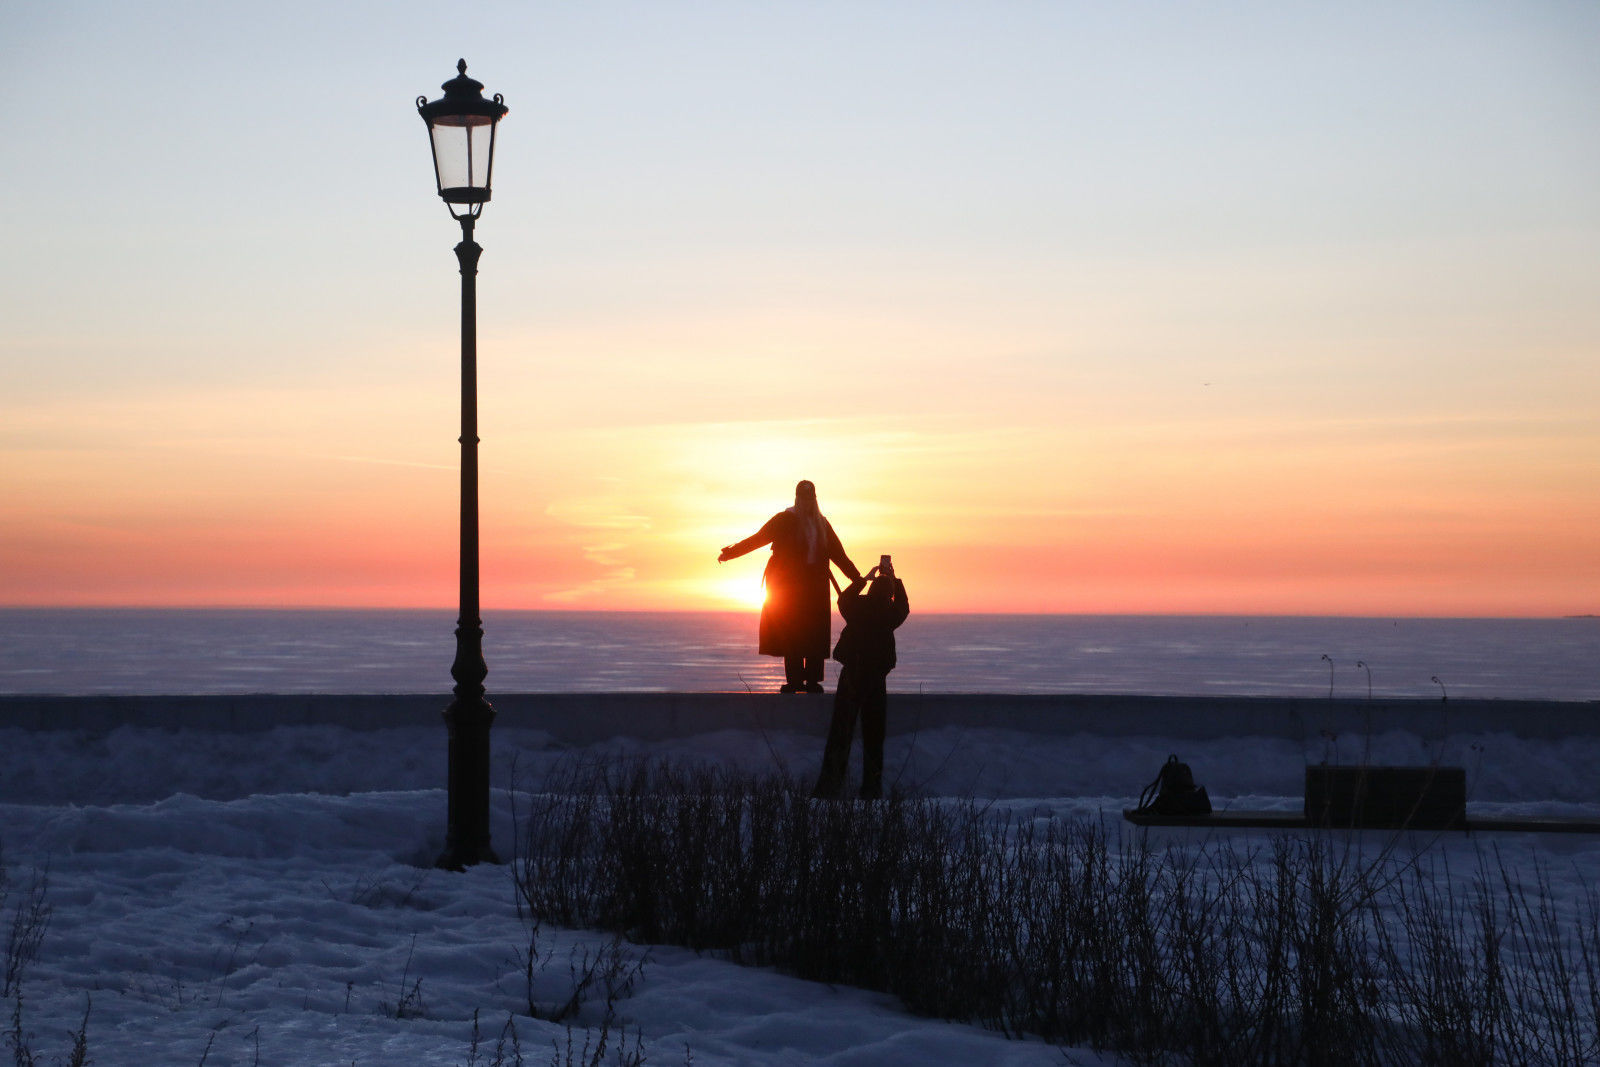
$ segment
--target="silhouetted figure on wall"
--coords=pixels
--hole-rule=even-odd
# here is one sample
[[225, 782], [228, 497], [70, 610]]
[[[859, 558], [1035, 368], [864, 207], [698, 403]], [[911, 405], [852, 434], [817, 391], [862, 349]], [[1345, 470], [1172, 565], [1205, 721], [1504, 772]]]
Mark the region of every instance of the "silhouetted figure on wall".
[[773, 549], [764, 573], [766, 596], [760, 617], [758, 653], [784, 658], [786, 681], [779, 691], [786, 693], [820, 693], [831, 633], [830, 560], [855, 581], [861, 577], [826, 518], [820, 512], [813, 483], [802, 480], [796, 485], [794, 506], [773, 516], [751, 537], [723, 548], [717, 559], [722, 563], [770, 543]]
[[[821, 770], [813, 796], [821, 798], [837, 798], [843, 784], [856, 720], [860, 720], [862, 739], [862, 799], [880, 799], [882, 792], [883, 747], [886, 730], [886, 676], [896, 665], [895, 631], [909, 615], [909, 605], [904, 584], [895, 576], [888, 556], [883, 556], [881, 565], [850, 584], [839, 596], [839, 609], [846, 622], [833, 655], [842, 665]], [[861, 589], [870, 578], [872, 586], [864, 595]]]

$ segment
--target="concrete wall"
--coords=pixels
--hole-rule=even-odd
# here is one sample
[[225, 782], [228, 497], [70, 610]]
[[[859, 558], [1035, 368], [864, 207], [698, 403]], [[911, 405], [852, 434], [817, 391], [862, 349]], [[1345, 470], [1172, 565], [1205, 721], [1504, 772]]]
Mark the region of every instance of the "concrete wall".
[[[1324, 731], [1351, 737], [1399, 729], [1429, 738], [1451, 734], [1506, 733], [1535, 740], [1600, 734], [1600, 702], [1481, 700], [1374, 700], [1086, 695], [890, 695], [890, 734], [948, 726], [1119, 736], [1147, 735], [1182, 739], [1248, 736], [1312, 740]], [[225, 696], [0, 696], [0, 729], [107, 731], [123, 726], [241, 732], [291, 725], [332, 725], [358, 730], [400, 727], [440, 727], [449, 695], [261, 695]], [[581, 744], [621, 736], [652, 740], [730, 729], [789, 730], [824, 735], [833, 698], [732, 693], [490, 694], [501, 726], [544, 730], [564, 741]]]

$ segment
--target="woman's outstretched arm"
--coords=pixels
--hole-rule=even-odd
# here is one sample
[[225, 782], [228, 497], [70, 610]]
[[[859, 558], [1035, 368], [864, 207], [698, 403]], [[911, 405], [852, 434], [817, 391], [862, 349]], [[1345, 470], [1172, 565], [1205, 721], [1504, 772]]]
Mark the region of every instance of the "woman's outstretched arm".
[[718, 557], [719, 563], [741, 556], [770, 543], [775, 539], [777, 524], [782, 512], [767, 521], [755, 534], [743, 540], [722, 548]]

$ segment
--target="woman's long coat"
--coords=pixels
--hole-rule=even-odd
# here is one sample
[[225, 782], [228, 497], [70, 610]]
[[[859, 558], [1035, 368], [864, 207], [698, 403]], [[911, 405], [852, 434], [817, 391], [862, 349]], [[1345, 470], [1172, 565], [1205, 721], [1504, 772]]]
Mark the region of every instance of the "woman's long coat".
[[734, 558], [771, 543], [772, 552], [764, 572], [766, 595], [760, 619], [758, 650], [759, 654], [788, 657], [800, 656], [824, 659], [828, 656], [831, 631], [830, 560], [854, 580], [859, 574], [826, 518], [820, 518], [823, 542], [817, 560], [809, 561], [803, 521], [792, 508], [772, 516], [756, 534], [729, 547], [727, 558]]

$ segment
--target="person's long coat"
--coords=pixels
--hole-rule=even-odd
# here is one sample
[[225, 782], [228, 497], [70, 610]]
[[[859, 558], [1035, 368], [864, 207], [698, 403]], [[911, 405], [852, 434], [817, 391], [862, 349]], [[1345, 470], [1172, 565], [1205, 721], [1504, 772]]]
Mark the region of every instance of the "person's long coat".
[[728, 547], [727, 559], [735, 558], [770, 543], [773, 549], [763, 575], [766, 593], [759, 624], [758, 652], [764, 655], [827, 658], [831, 631], [830, 560], [854, 580], [860, 573], [847, 555], [827, 519], [821, 517], [821, 545], [812, 559], [800, 516], [791, 508], [772, 516], [753, 536]]

